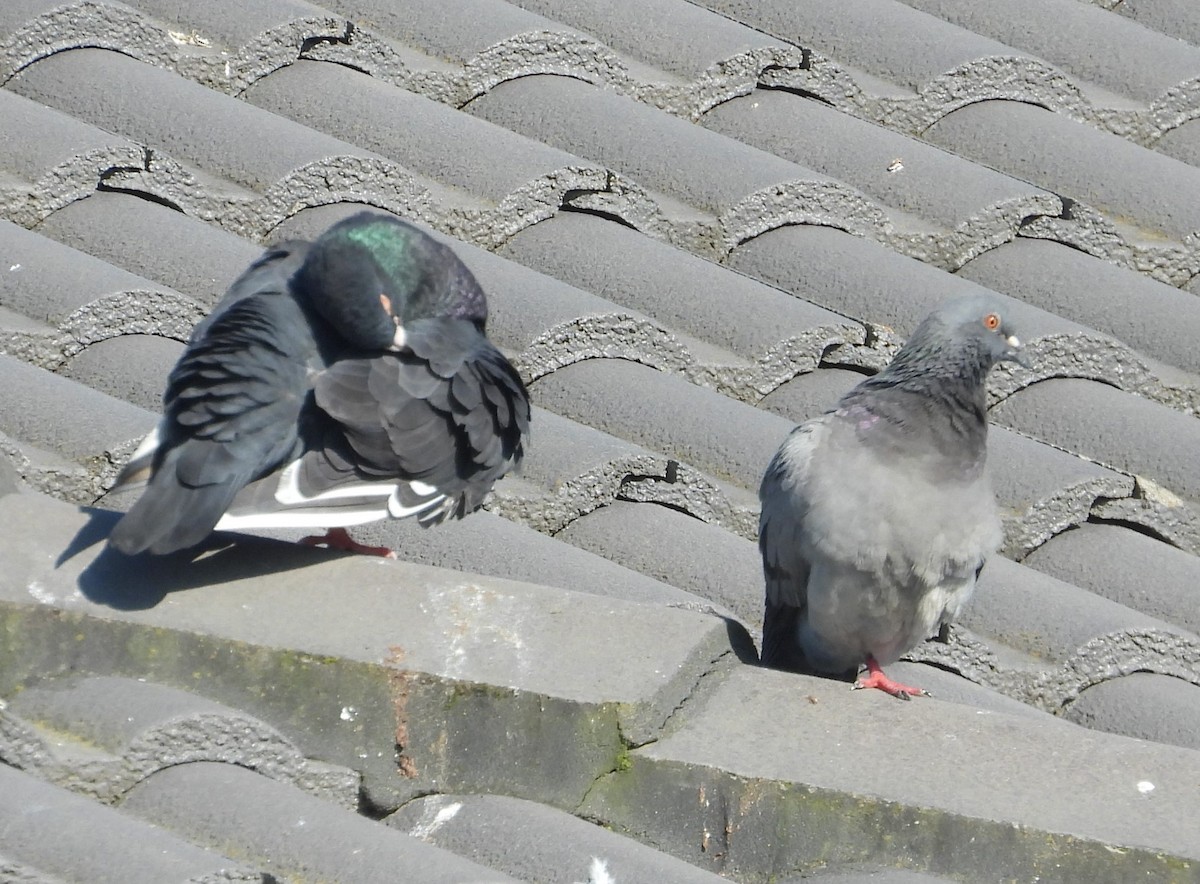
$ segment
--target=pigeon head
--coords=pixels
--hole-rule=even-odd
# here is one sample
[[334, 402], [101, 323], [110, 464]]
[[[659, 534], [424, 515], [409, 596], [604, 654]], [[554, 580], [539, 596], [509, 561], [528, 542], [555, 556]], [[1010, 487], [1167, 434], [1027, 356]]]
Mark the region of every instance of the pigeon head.
[[947, 302], [924, 319], [884, 372], [897, 378], [910, 377], [938, 377], [944, 381], [954, 380], [971, 387], [982, 386], [991, 368], [998, 362], [1010, 361], [1025, 365], [1021, 343], [999, 303], [985, 296], [971, 296]]
[[405, 325], [421, 319], [450, 318], [470, 320], [483, 329], [487, 315], [486, 298], [474, 278], [452, 250], [415, 227], [390, 216], [363, 211], [332, 226], [315, 241], [295, 280], [314, 308], [350, 343], [368, 349], [402, 349], [405, 344]]

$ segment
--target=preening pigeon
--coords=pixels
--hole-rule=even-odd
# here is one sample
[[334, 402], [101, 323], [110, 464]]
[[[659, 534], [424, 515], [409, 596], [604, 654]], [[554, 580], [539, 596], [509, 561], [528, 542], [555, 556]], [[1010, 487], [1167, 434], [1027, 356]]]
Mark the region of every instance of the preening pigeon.
[[996, 503], [985, 472], [987, 431], [985, 380], [997, 361], [1021, 361], [1020, 342], [989, 298], [976, 296], [947, 302], [923, 321], [887, 368], [847, 392], [832, 411], [794, 428], [772, 460], [761, 483], [760, 543], [766, 586], [762, 663], [775, 668], [843, 674], [865, 663], [869, 672], [855, 687], [874, 687], [904, 698], [924, 691], [891, 681], [881, 670], [955, 617], [972, 592], [985, 559], [999, 547], [1002, 535]]
[[384, 518], [414, 516], [426, 527], [475, 511], [499, 478], [520, 462], [530, 420], [529, 396], [515, 369], [485, 336], [486, 298], [473, 276], [450, 249], [412, 226], [389, 216], [364, 211], [337, 223], [312, 243], [291, 241], [266, 251], [232, 286], [210, 316], [198, 325], [167, 383], [163, 418], [122, 472], [117, 486], [149, 481], [144, 492], [111, 533], [109, 543], [121, 552], [162, 554], [196, 545], [213, 530], [277, 527], [334, 528], [326, 537], [309, 540], [355, 549], [343, 527]]

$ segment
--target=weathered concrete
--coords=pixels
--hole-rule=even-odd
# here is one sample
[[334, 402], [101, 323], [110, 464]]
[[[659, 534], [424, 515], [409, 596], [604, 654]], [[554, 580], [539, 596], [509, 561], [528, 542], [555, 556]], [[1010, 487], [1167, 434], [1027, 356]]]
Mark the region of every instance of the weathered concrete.
[[[533, 884], [558, 884], [589, 879], [589, 868], [596, 862], [601, 862], [612, 881], [653, 884], [720, 884], [724, 879], [625, 837], [561, 811], [534, 802], [497, 795], [435, 795], [411, 802], [386, 819], [387, 824], [438, 846]], [[590, 880], [598, 884], [599, 876], [591, 873]]]
[[298, 786], [352, 811], [358, 808], [360, 787], [357, 770], [308, 761], [286, 737], [257, 718], [197, 695], [137, 679], [100, 676], [42, 682], [17, 694], [0, 712], [0, 761], [33, 773], [56, 784], [107, 803], [117, 802], [129, 789], [158, 770], [199, 760], [235, 764]]
[[168, 768], [137, 786], [122, 805], [131, 812], [193, 840], [215, 846], [237, 856], [243, 856], [287, 880], [362, 882], [408, 881], [435, 884], [459, 884], [466, 881], [487, 884], [517, 880], [305, 794], [295, 788], [233, 765], [201, 762]]
[[931, 699], [902, 703], [875, 691], [855, 694], [849, 703], [844, 684], [744, 667], [731, 674], [671, 735], [629, 753], [629, 764], [593, 788], [580, 812], [659, 848], [740, 880], [761, 881], [849, 862], [902, 867], [969, 880], [995, 880], [998, 869], [1006, 879], [1050, 881], [1123, 880], [1184, 881], [1200, 876], [1200, 844], [1195, 823], [1200, 817], [1200, 752], [1088, 731], [1054, 719], [1018, 718]]
[[[0, 792], [6, 800], [0, 801], [0, 853], [11, 864], [69, 881], [84, 881], [100, 884], [224, 884], [228, 882], [264, 882], [263, 874], [225, 856], [197, 847], [167, 832], [122, 813], [43, 782], [0, 763]], [[0, 881], [22, 881], [21, 877], [7, 877], [4, 860], [0, 860]]]
[[742, 627], [707, 615], [377, 559], [341, 556], [280, 543], [248, 539], [190, 560], [185, 556], [129, 559], [99, 546], [115, 518], [112, 513], [82, 510], [36, 494], [0, 498], [0, 521], [11, 527], [0, 540], [0, 627], [8, 637], [0, 646], [0, 697], [9, 695], [33, 679], [69, 672], [145, 677], [247, 709], [291, 739], [305, 756], [360, 770], [368, 802], [384, 809], [429, 791], [499, 791], [573, 808], [598, 776], [615, 769], [627, 748], [651, 740], [706, 673], [732, 656], [729, 635]]

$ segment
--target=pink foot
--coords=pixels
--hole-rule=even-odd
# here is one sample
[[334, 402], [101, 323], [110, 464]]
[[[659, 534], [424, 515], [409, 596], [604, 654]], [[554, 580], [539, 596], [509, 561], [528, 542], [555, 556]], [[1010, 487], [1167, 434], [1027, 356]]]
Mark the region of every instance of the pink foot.
[[396, 553], [387, 547], [363, 545], [355, 541], [344, 528], [332, 528], [325, 535], [304, 537], [298, 543], [309, 546], [323, 546], [329, 549], [396, 559]]
[[866, 661], [868, 675], [855, 682], [851, 689], [865, 689], [872, 688], [881, 690], [891, 695], [904, 700], [908, 700], [913, 696], [928, 696], [928, 692], [922, 689], [898, 683], [886, 676], [873, 656], [868, 655]]

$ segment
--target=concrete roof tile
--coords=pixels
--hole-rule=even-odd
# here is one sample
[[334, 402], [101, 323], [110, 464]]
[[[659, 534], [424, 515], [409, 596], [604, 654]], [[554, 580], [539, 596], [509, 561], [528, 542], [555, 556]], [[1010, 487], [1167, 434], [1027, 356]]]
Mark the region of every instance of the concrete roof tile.
[[[72, 116], [21, 96], [4, 88], [0, 93], [0, 106], [13, 131], [25, 132], [25, 137], [5, 140], [0, 150], [6, 172], [19, 176], [31, 183], [36, 182], [52, 170], [88, 154], [106, 158], [121, 155], [134, 158], [142, 153], [141, 149], [125, 139], [83, 122]], [[94, 169], [93, 189], [99, 176]]]
[[1032, 239], [1018, 239], [983, 254], [964, 265], [957, 273], [996, 291], [1000, 291], [1113, 336], [1147, 356], [1196, 373], [1200, 372], [1200, 356], [1194, 343], [1200, 335], [1200, 301], [1183, 291], [1058, 243]]
[[1200, 10], [1188, 0], [1127, 0], [1113, 7], [1113, 11], [1128, 16], [1139, 23], [1165, 34], [1189, 41], [1194, 44], [1200, 44]]
[[306, 794], [297, 788], [231, 764], [196, 762], [166, 768], [136, 786], [122, 803], [122, 809], [200, 843], [218, 844], [279, 876], [314, 880], [416, 880], [454, 884], [467, 880], [496, 882], [517, 880]]
[[[104, 126], [138, 142], [260, 193], [306, 164], [341, 156], [371, 157], [370, 152], [309, 129], [177, 75], [115, 52], [96, 49], [80, 49], [53, 55], [21, 71], [5, 87], [90, 123]], [[261, 149], [264, 142], [273, 145], [270, 151]]]
[[[980, 286], [893, 251], [863, 237], [851, 235], [831, 227], [800, 225], [777, 228], [740, 244], [727, 262], [734, 268], [824, 306], [841, 311], [854, 318], [890, 328], [901, 335], [907, 335], [932, 308], [947, 297], [984, 292]], [[996, 294], [997, 301], [1009, 306], [1009, 313], [1023, 340], [1027, 341], [1045, 334], [1079, 332], [1079, 326], [1015, 300]]]
[[101, 676], [45, 681], [14, 696], [5, 712], [7, 731], [19, 735], [0, 748], [6, 761], [104, 803], [118, 803], [133, 786], [160, 770], [180, 764], [208, 761], [239, 765], [297, 786], [344, 809], [357, 809], [360, 776], [355, 771], [320, 763], [311, 764], [289, 740], [272, 727], [247, 714], [191, 693], [138, 679]]
[[761, 617], [762, 595], [757, 586], [761, 565], [756, 543], [668, 507], [617, 501], [572, 522], [557, 536], [564, 541], [620, 563], [628, 568], [681, 588], [735, 614], [747, 624], [756, 624]]
[[1200, 635], [1200, 559], [1173, 546], [1143, 534], [1114, 525], [1084, 524], [1073, 530], [1061, 533], [1024, 559], [1028, 565], [1132, 609], [1175, 624]]
[[757, 191], [799, 180], [830, 183], [828, 178], [605, 89], [565, 77], [534, 76], [501, 84], [466, 107], [470, 113], [620, 172], [638, 183], [714, 215], [732, 210]]
[[418, 47], [427, 53], [464, 64], [493, 45], [516, 35], [547, 30], [563, 31], [569, 29], [502, 0], [451, 0], [437, 3], [416, 3], [401, 8], [386, 0], [330, 0], [322, 6], [368, 21], [372, 28]]
[[1140, 397], [1129, 396], [1107, 385], [1078, 379], [1062, 378], [1041, 382], [1017, 393], [991, 410], [992, 419], [1004, 425], [1136, 475], [1145, 476], [1188, 500], [1200, 500], [1200, 473], [1190, 453], [1200, 449], [1200, 423], [1194, 417]]
[[974, 4], [966, 0], [900, 0], [906, 4], [1059, 66], [1082, 80], [1098, 83], [1118, 94], [1128, 95], [1148, 103], [1164, 97], [1169, 88], [1200, 77], [1200, 49], [1172, 36], [1158, 33], [1120, 16], [1115, 16], [1097, 5], [1069, 0], [1013, 0], [994, 4]]
[[539, 380], [531, 389], [534, 400], [542, 407], [671, 456], [722, 479], [756, 490], [764, 466], [792, 427], [787, 421], [694, 385], [678, 377], [622, 360], [591, 360], [561, 369]]
[[[660, 70], [682, 77], [694, 78], [711, 72], [716, 66], [757, 50], [796, 50], [740, 23], [698, 7], [669, 0], [653, 0], [604, 9], [583, 0], [517, 0], [516, 5], [539, 13], [557, 22], [566, 23], [598, 38], [619, 51], [627, 53]], [[637, 20], [637, 27], [629, 27], [629, 21]]]
[[214, 0], [201, 4], [191, 3], [186, 0], [132, 0], [128, 5], [167, 24], [190, 28], [195, 35], [208, 40], [217, 40], [226, 46], [238, 48], [273, 29], [280, 29], [298, 19], [329, 16], [327, 10], [303, 0], [267, 0], [247, 6], [232, 0]]
[[[29, 317], [58, 326], [78, 315], [78, 311], [107, 297], [139, 293], [162, 295], [164, 300], [180, 297], [168, 289], [65, 245], [40, 233], [26, 230], [5, 220], [0, 220], [0, 238], [8, 264], [0, 275], [0, 303]], [[189, 319], [193, 323], [202, 315], [196, 307]]]
[[[644, 235], [612, 221], [582, 213], [563, 213], [518, 233], [498, 251], [502, 255], [601, 296], [621, 306], [644, 313], [667, 328], [681, 331], [729, 349], [746, 359], [760, 359], [790, 337], [847, 326], [845, 318]], [[825, 343], [815, 339], [810, 356], [819, 359]]]
[[[128, 194], [101, 192], [67, 206], [48, 217], [38, 228], [39, 233], [135, 274], [193, 298], [206, 306], [214, 305], [241, 271], [263, 252], [259, 245], [157, 203]], [[145, 247], [148, 241], [156, 244], [152, 250]]]
[[139, 884], [163, 884], [170, 881], [191, 884], [217, 884], [224, 881], [265, 882], [266, 878], [251, 866], [197, 846], [152, 824], [45, 783], [8, 765], [0, 764], [0, 829], [0, 852], [8, 859], [63, 880]]
[[798, 3], [785, 0], [771, 0], [749, 6], [736, 0], [705, 0], [701, 5], [783, 39], [815, 50], [841, 63], [853, 66], [914, 90], [951, 69], [983, 57], [1014, 54], [1011, 48], [891, 0], [856, 0], [833, 7], [816, 0], [802, 0]]
[[703, 116], [702, 125], [736, 138], [850, 184], [884, 204], [949, 229], [983, 228], [974, 234], [976, 248], [988, 237], [997, 237], [1006, 227], [1011, 238], [1024, 217], [1038, 213], [1059, 214], [1062, 205], [1056, 196], [892, 130], [833, 109], [821, 103], [788, 92], [757, 90], [753, 94], [726, 102]]
[[[518, 189], [529, 186], [569, 167], [590, 165], [573, 156], [362, 73], [340, 65], [301, 60], [257, 81], [245, 94], [246, 101], [315, 130], [394, 159], [413, 172], [498, 203]], [[478, 144], [488, 143], [488, 163], [478, 163]], [[404, 125], [382, 127], [372, 124], [379, 119], [404, 120]]]
[[1171, 624], [1140, 613], [1028, 567], [1001, 557], [994, 557], [985, 567], [971, 605], [959, 620], [969, 629], [1038, 660], [1056, 664], [1073, 660], [1078, 650], [1093, 638], [1126, 630], [1171, 629]]
[[1200, 687], [1176, 678], [1144, 672], [1136, 672], [1120, 678], [1109, 680], [1086, 690], [1063, 713], [1067, 719], [1090, 728], [1131, 737], [1200, 750]]
[[103, 459], [121, 444], [144, 436], [157, 422], [156, 414], [8, 356], [0, 355], [0, 432], [18, 441], [57, 452], [63, 456], [82, 462]]
[[929, 129], [925, 136], [937, 145], [1087, 205], [1141, 228], [1149, 235], [1167, 236], [1182, 241], [1200, 226], [1200, 169], [1149, 150], [1118, 136], [1022, 102], [988, 101], [967, 106], [946, 116]]
[[724, 879], [641, 844], [636, 841], [556, 809], [525, 800], [496, 795], [459, 795], [434, 795], [411, 802], [385, 820], [390, 826], [525, 881], [603, 881], [593, 870], [599, 861], [612, 882], [641, 881], [659, 884], [719, 884]]
[[72, 357], [59, 371], [62, 376], [79, 382], [92, 389], [154, 413], [162, 410], [163, 378], [169, 375], [184, 350], [181, 342], [155, 335], [129, 334], [94, 342]]

